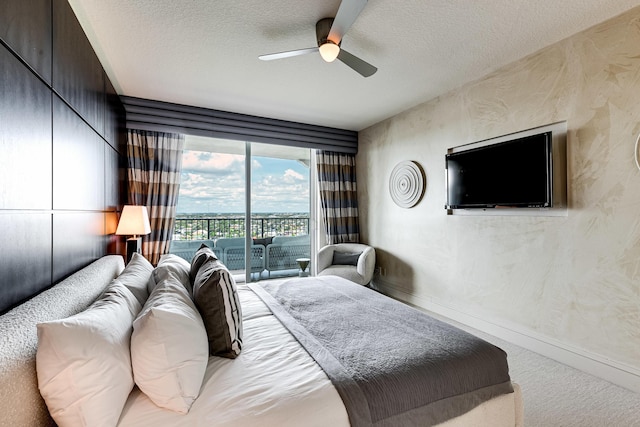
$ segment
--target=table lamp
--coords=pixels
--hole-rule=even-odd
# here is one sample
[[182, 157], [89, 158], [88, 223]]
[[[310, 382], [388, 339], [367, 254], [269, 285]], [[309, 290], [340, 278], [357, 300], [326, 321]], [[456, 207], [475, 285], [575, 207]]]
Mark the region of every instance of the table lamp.
[[132, 237], [128, 238], [126, 246], [127, 250], [127, 264], [131, 259], [134, 252], [141, 253], [142, 240], [141, 235], [145, 235], [151, 232], [147, 208], [144, 206], [124, 205], [115, 235], [132, 235]]

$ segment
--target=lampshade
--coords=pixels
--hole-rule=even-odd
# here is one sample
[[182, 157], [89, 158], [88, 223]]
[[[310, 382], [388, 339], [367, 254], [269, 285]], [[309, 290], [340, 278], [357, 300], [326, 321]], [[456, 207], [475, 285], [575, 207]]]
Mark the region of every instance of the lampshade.
[[319, 47], [319, 51], [322, 58], [327, 62], [333, 62], [338, 56], [340, 51], [340, 47], [336, 44], [328, 40], [328, 41], [323, 44]]
[[116, 235], [133, 235], [133, 236], [149, 234], [151, 232], [148, 213], [145, 206], [124, 205], [116, 232]]

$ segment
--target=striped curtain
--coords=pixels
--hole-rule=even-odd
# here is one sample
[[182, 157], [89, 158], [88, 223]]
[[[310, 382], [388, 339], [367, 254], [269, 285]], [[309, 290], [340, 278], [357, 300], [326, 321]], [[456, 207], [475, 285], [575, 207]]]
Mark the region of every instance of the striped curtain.
[[359, 227], [356, 185], [355, 155], [324, 151], [317, 151], [316, 156], [321, 207], [325, 228], [327, 242], [331, 244], [352, 242], [359, 243]]
[[129, 204], [146, 206], [149, 213], [151, 233], [143, 238], [142, 253], [154, 266], [158, 263], [160, 256], [168, 252], [175, 224], [175, 209], [178, 197], [182, 164], [182, 153], [184, 145], [184, 135], [128, 129], [127, 133], [128, 185], [128, 194]]

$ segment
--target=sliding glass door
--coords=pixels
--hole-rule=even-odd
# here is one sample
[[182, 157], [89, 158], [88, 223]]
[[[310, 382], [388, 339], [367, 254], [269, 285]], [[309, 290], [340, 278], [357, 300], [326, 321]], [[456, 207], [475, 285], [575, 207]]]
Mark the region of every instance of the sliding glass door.
[[310, 150], [264, 144], [186, 136], [185, 147], [175, 230], [170, 251], [190, 261], [197, 248], [202, 244], [210, 246], [239, 282], [298, 275], [305, 259], [311, 259], [311, 237], [312, 233], [311, 202]]
[[[264, 248], [264, 272], [267, 278], [286, 277], [300, 274], [300, 265], [305, 266], [304, 261], [311, 258], [311, 206], [310, 191], [311, 186], [310, 165], [310, 149], [286, 147], [266, 144], [254, 143], [250, 146], [251, 154], [251, 200], [252, 235], [254, 244]], [[309, 272], [307, 266], [304, 272]]]

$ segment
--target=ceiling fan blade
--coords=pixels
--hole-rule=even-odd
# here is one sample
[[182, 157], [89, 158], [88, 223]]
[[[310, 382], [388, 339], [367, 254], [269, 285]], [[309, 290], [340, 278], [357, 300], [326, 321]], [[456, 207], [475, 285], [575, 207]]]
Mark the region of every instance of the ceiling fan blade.
[[266, 61], [292, 57], [320, 51], [318, 47], [313, 47], [311, 48], [301, 49], [270, 54], [260, 55], [258, 59]]
[[352, 25], [367, 3], [367, 0], [342, 0], [328, 36], [328, 39], [339, 45], [343, 37]]
[[377, 72], [377, 68], [373, 66], [365, 61], [351, 54], [343, 49], [341, 49], [339, 53], [337, 58], [351, 68], [360, 74], [364, 77], [368, 77]]

